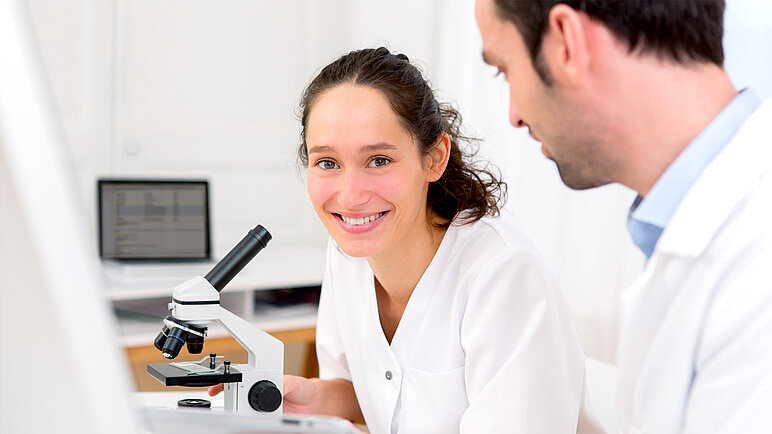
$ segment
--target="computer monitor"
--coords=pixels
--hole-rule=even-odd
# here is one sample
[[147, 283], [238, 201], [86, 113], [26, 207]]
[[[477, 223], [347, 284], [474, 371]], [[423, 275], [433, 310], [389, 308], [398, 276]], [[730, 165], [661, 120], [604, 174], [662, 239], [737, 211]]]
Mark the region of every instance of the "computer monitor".
[[211, 259], [208, 181], [204, 180], [103, 179], [97, 181], [98, 206], [99, 248], [101, 258], [125, 262], [207, 261]]

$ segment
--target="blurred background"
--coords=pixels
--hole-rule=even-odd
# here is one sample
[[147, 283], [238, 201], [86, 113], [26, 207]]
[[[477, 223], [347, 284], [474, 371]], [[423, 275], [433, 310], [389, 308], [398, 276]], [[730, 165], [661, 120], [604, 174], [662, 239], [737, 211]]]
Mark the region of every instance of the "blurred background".
[[[338, 0], [253, 1], [125, 0], [26, 0], [46, 74], [94, 234], [96, 230], [96, 180], [101, 177], [204, 178], [210, 181], [213, 251], [218, 258], [259, 222], [273, 233], [272, 249], [302, 252], [320, 259], [328, 236], [312, 210], [305, 193], [304, 172], [294, 159], [299, 141], [298, 103], [302, 89], [323, 66], [349, 50], [383, 45], [405, 54], [424, 71], [441, 100], [454, 104], [462, 113], [467, 132], [482, 139], [479, 155], [496, 163], [510, 186], [506, 213], [534, 240], [570, 302], [587, 356], [613, 365], [617, 329], [619, 292], [635, 279], [643, 266], [643, 258], [630, 241], [625, 228], [626, 214], [635, 194], [618, 184], [584, 192], [570, 191], [562, 184], [553, 163], [545, 159], [526, 131], [513, 129], [508, 122], [508, 88], [480, 58], [481, 41], [474, 20], [474, 1]], [[737, 88], [753, 86], [761, 97], [772, 97], [772, 25], [772, 0], [728, 0], [725, 22], [726, 66]], [[299, 269], [308, 266], [300, 261], [293, 265]]]

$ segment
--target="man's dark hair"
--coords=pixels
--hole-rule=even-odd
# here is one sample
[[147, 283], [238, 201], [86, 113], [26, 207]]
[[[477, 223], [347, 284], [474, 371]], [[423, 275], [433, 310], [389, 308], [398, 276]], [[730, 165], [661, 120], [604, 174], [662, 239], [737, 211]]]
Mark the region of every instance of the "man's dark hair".
[[552, 80], [540, 54], [542, 38], [548, 27], [548, 15], [553, 6], [561, 3], [583, 12], [606, 26], [613, 34], [627, 45], [631, 53], [651, 54], [682, 64], [693, 62], [708, 62], [722, 67], [724, 58], [722, 43], [723, 29], [724, 0], [507, 0], [494, 0], [499, 17], [513, 22], [523, 37], [536, 70], [544, 81], [549, 84]]

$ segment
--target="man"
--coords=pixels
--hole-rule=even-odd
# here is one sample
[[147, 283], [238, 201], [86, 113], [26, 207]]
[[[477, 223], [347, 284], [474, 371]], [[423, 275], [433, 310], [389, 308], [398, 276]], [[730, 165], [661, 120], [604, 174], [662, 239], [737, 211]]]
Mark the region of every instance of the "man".
[[621, 327], [617, 361], [619, 370], [618, 415], [622, 431], [638, 433], [709, 432], [735, 433], [772, 432], [772, 274], [772, 261], [772, 101], [761, 101], [751, 89], [736, 92], [723, 66], [723, 0], [563, 1], [477, 0], [476, 17], [483, 41], [483, 59], [504, 73], [511, 89], [510, 122], [517, 127], [527, 127], [547, 158], [555, 161], [564, 184], [574, 189], [588, 189], [617, 181], [639, 193], [629, 213], [628, 226], [634, 242], [648, 258], [642, 277], [623, 294]]

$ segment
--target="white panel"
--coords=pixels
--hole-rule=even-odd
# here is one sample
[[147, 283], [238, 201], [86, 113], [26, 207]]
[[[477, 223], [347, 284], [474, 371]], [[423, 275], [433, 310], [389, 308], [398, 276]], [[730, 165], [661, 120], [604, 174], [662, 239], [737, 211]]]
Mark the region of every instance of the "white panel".
[[172, 167], [178, 162], [269, 165], [282, 161], [284, 150], [291, 149], [297, 141], [298, 126], [294, 115], [303, 82], [297, 78], [306, 76], [306, 50], [305, 15], [302, 2], [237, 2], [131, 1], [123, 3], [118, 64], [121, 71], [119, 85], [120, 149], [139, 156], [139, 164], [164, 164]]
[[[45, 69], [44, 74], [51, 89], [66, 143], [70, 150], [76, 167], [81, 193], [86, 199], [90, 209], [95, 208], [95, 177], [100, 173], [107, 173], [110, 168], [112, 133], [113, 96], [112, 57], [112, 2], [80, 0], [27, 0], [26, 5]], [[87, 214], [93, 227], [95, 212]]]
[[734, 84], [739, 88], [751, 86], [764, 98], [772, 97], [772, 58], [770, 54], [772, 43], [772, 1], [766, 0], [728, 0], [726, 4], [724, 41], [725, 61], [725, 66]]
[[116, 340], [117, 328], [103, 296], [97, 258], [89, 248], [82, 203], [76, 191], [72, 168], [53, 111], [51, 97], [43, 83], [37, 47], [30, 40], [31, 33], [20, 1], [2, 0], [0, 6], [0, 120], [0, 269], [1, 286], [0, 324], [0, 432], [136, 432], [128, 398], [128, 370]]
[[306, 27], [308, 34], [308, 62], [307, 66], [308, 72], [303, 81], [303, 85], [307, 84], [323, 67], [346, 52], [350, 50], [349, 34], [350, 30], [348, 23], [352, 21], [352, 14], [349, 6], [350, 0], [309, 0], [304, 3], [307, 7]]
[[87, 80], [86, 68], [88, 55], [87, 50], [88, 45], [83, 43], [90, 37], [85, 21], [87, 6], [84, 1], [27, 0], [27, 3], [39, 44], [44, 63], [49, 72], [48, 76], [54, 95], [55, 107], [66, 116], [76, 118], [83, 115], [88, 108], [86, 98], [91, 84]]
[[212, 180], [212, 211], [216, 234], [214, 246], [215, 254], [223, 255], [252, 228], [257, 224], [262, 224], [272, 235], [271, 248], [300, 244], [316, 247], [323, 251], [326, 238], [306, 195], [304, 184], [294, 169], [283, 167], [269, 169], [260, 169], [236, 172], [231, 176], [217, 175]]
[[385, 1], [367, 1], [349, 0], [348, 5], [351, 11], [349, 30], [351, 49], [355, 49], [383, 45], [388, 47], [393, 51], [406, 54], [413, 62], [422, 65], [431, 64], [434, 59], [434, 32], [435, 16], [437, 12], [444, 5], [439, 0], [421, 1], [407, 0]]
[[296, 161], [300, 127], [297, 115], [300, 93], [312, 76], [310, 61], [317, 54], [308, 47], [327, 47], [340, 36], [328, 30], [342, 28], [335, 21], [323, 20], [313, 15], [322, 14], [329, 18], [342, 19], [333, 7], [312, 2], [187, 2], [125, 1], [120, 3], [116, 60], [118, 69], [117, 134], [115, 171], [123, 176], [202, 177], [211, 180], [213, 246], [215, 255], [223, 255], [256, 224], [263, 224], [275, 236], [271, 247], [304, 243], [319, 247], [324, 245], [324, 232], [310, 209]]

